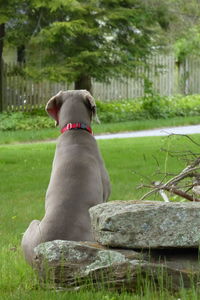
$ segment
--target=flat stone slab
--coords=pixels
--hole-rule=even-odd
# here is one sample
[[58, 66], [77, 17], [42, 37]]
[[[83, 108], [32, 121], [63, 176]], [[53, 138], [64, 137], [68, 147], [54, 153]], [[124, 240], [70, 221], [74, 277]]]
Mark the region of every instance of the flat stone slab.
[[200, 243], [200, 203], [194, 202], [169, 202], [147, 201], [114, 201], [111, 202], [100, 204], [90, 209], [90, 214], [94, 238], [98, 243], [111, 247], [115, 247], [137, 249], [145, 249], [150, 248], [154, 249], [165, 248], [198, 248]]
[[[140, 253], [130, 250], [113, 251], [96, 243], [88, 242], [80, 242], [60, 240], [55, 240], [38, 245], [34, 250], [35, 254], [34, 267], [38, 272], [41, 284], [50, 288], [74, 290], [87, 287], [91, 287], [102, 288], [104, 284], [107, 286], [111, 284], [116, 287], [122, 288], [123, 283], [126, 278], [123, 278], [128, 271], [129, 260], [137, 261], [142, 258]], [[121, 265], [124, 273], [121, 274]], [[115, 276], [113, 273], [115, 268]], [[120, 281], [118, 282], [117, 277]]]
[[162, 286], [164, 288], [175, 291], [183, 287], [188, 288], [200, 281], [199, 280], [198, 250], [185, 249], [180, 252], [177, 249], [172, 252], [167, 252], [164, 250], [150, 252], [119, 249], [110, 249], [102, 246], [97, 243], [56, 240], [38, 245], [35, 249], [35, 256], [34, 267], [39, 275], [41, 285], [45, 288], [60, 290], [78, 290], [87, 288], [92, 289], [100, 289], [105, 288], [110, 290], [127, 291], [134, 291], [139, 287], [140, 289], [148, 283], [158, 287]]

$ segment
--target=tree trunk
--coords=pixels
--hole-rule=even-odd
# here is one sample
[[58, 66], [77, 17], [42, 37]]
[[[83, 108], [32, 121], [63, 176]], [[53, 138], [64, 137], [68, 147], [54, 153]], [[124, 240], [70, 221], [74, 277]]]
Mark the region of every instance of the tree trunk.
[[17, 50], [17, 62], [20, 63], [25, 63], [26, 59], [25, 54], [25, 47], [26, 46], [22, 45], [18, 47]]
[[3, 110], [3, 45], [5, 33], [5, 24], [3, 23], [4, 24], [0, 24], [0, 114]]
[[85, 89], [91, 93], [92, 95], [92, 84], [91, 77], [89, 75], [85, 75], [83, 74], [81, 75], [80, 75], [78, 79], [75, 82], [75, 88], [76, 90]]

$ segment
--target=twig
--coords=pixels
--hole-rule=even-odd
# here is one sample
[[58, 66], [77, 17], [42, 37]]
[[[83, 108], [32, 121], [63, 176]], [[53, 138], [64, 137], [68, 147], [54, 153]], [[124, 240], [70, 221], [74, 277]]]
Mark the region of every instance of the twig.
[[159, 194], [160, 194], [164, 201], [165, 202], [170, 202], [168, 197], [166, 193], [162, 190], [159, 190]]
[[173, 188], [165, 187], [165, 191], [166, 190], [175, 194], [186, 199], [190, 201], [199, 202], [200, 202], [200, 199], [197, 198], [189, 195], [190, 194], [187, 194], [181, 190]]
[[[170, 133], [168, 136], [168, 137], [173, 136], [182, 136], [187, 138], [193, 143], [198, 146], [200, 146], [200, 144], [195, 141], [188, 135], [184, 134], [180, 134]], [[167, 134], [167, 131], [163, 131], [166, 132]]]
[[[154, 193], [159, 192], [159, 190], [162, 188], [158, 187], [148, 192], [139, 199], [142, 200], [143, 200], [149, 196]], [[143, 186], [146, 187], [150, 187], [148, 186]]]
[[[173, 187], [163, 186], [164, 185], [160, 186], [154, 189], [142, 196], [143, 197], [139, 200], [143, 200], [147, 197], [154, 193], [158, 192], [162, 190], [165, 190], [177, 195], [186, 199], [190, 201], [200, 202], [200, 199], [197, 198], [193, 196], [191, 196], [185, 192], [181, 190], [177, 189]], [[148, 187], [150, 186], [146, 186], [144, 187]]]
[[162, 186], [161, 188], [164, 189], [170, 185], [173, 186], [171, 185], [176, 185], [179, 181], [184, 179], [185, 178], [189, 176], [190, 177], [192, 172], [196, 171], [196, 170], [200, 169], [200, 167], [192, 168], [190, 170], [190, 166], [186, 168], [185, 168], [182, 172], [168, 181], [163, 185]]
[[[189, 165], [185, 168], [177, 175], [170, 179], [165, 183], [162, 182], [166, 179], [168, 175], [169, 176], [166, 172], [163, 180], [158, 182], [154, 182], [149, 185], [143, 185], [143, 187], [151, 188], [151, 191], [147, 192], [141, 199], [142, 200], [147, 197], [154, 193], [159, 193], [163, 197], [164, 201], [169, 201], [166, 194], [162, 191], [167, 191], [186, 199], [192, 201], [200, 202], [200, 199], [195, 197], [194, 194], [188, 194], [188, 192], [192, 190], [194, 192], [194, 186], [200, 186], [200, 158], [199, 154], [192, 153], [191, 151], [186, 151], [181, 153], [177, 151], [172, 152], [177, 156], [185, 157], [185, 161], [187, 159]], [[198, 146], [200, 146], [198, 143], [193, 140], [190, 136], [186, 135], [178, 134], [178, 135], [183, 136], [189, 139], [193, 143]], [[192, 162], [191, 160], [191, 155], [195, 156]], [[176, 135], [172, 133], [168, 136]], [[186, 158], [190, 155], [190, 159]], [[166, 152], [170, 153], [169, 151]]]
[[41, 20], [43, 16], [43, 12], [41, 9], [39, 16], [36, 26], [32, 34], [33, 37], [38, 31], [39, 30], [41, 29]]
[[[165, 192], [161, 189], [160, 188], [159, 193], [165, 202], [170, 202], [168, 197]], [[156, 186], [158, 186], [162, 183], [158, 181], [157, 181], [153, 184]]]

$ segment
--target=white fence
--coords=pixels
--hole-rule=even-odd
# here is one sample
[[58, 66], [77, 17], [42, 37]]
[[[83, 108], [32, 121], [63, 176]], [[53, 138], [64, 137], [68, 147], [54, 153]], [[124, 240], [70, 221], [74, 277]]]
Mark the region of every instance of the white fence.
[[[176, 61], [175, 56], [171, 55], [158, 55], [152, 58], [150, 70], [145, 74], [152, 83], [153, 90], [159, 94], [169, 96], [177, 94], [196, 94], [200, 93], [200, 58], [196, 57], [191, 57], [186, 59], [183, 63], [178, 65]], [[94, 96], [99, 99], [108, 100], [132, 98], [139, 97], [144, 95], [144, 79], [140, 78], [143, 70], [139, 69], [137, 71], [138, 76], [134, 79], [128, 78], [122, 81], [112, 80], [110, 84], [94, 83]]]
[[[191, 57], [186, 59], [183, 63], [178, 65], [174, 56], [175, 55], [157, 55], [152, 58], [150, 62], [150, 67], [148, 71], [146, 71], [145, 75], [152, 83], [154, 91], [160, 94], [169, 96], [180, 93], [181, 94], [193, 94], [200, 93], [200, 58]], [[45, 81], [43, 82], [37, 83], [31, 80], [26, 80], [22, 77], [13, 73], [11, 70], [14, 66], [7, 66], [4, 71], [4, 86], [3, 93], [4, 97], [3, 110], [12, 110], [31, 109], [45, 104], [49, 98], [60, 90], [64, 90], [73, 88], [73, 85], [70, 86], [66, 83], [54, 83]], [[144, 71], [141, 67], [136, 70], [136, 78], [123, 78], [123, 80], [116, 80], [112, 79], [109, 84], [103, 83], [93, 82], [93, 94], [96, 99], [107, 101], [112, 100], [140, 97], [144, 95]]]

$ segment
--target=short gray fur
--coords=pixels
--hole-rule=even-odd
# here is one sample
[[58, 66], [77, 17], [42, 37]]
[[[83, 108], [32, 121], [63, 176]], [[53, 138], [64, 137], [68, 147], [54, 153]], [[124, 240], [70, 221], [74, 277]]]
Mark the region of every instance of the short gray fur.
[[[29, 264], [33, 263], [34, 254], [33, 249], [39, 244], [45, 242], [59, 239], [62, 240], [72, 240], [77, 241], [92, 240], [91, 226], [89, 214], [89, 208], [107, 200], [110, 193], [110, 186], [108, 174], [106, 170], [94, 136], [85, 130], [80, 129], [78, 130], [70, 130], [63, 133], [58, 139], [50, 180], [46, 195], [45, 204], [45, 215], [41, 221], [37, 220], [32, 221], [23, 236], [22, 243], [23, 251], [26, 259]], [[53, 117], [61, 129], [67, 124], [79, 122], [90, 126], [92, 118], [96, 116], [96, 105], [94, 100], [90, 93], [85, 90], [73, 91], [60, 92], [49, 100], [46, 107], [47, 112]]]

